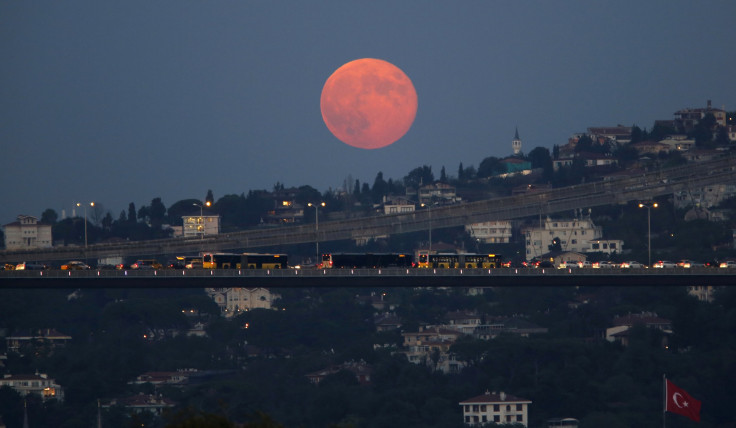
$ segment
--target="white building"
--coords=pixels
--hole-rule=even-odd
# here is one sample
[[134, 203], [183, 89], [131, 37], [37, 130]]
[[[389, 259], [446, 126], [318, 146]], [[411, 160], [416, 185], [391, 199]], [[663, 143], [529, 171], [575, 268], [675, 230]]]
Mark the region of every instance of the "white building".
[[219, 306], [223, 315], [227, 317], [236, 316], [243, 312], [258, 308], [263, 309], [272, 309], [272, 303], [275, 299], [280, 298], [280, 295], [276, 294], [265, 288], [206, 288], [205, 291]]
[[590, 242], [590, 252], [599, 252], [610, 255], [616, 253], [620, 253], [623, 246], [623, 240], [613, 239], [597, 239]]
[[140, 393], [138, 395], [113, 399], [109, 402], [101, 405], [102, 408], [108, 409], [115, 406], [123, 406], [131, 412], [136, 414], [140, 414], [144, 412], [149, 412], [160, 417], [164, 412], [165, 410], [175, 407], [175, 403], [171, 400], [165, 397], [148, 394]]
[[182, 216], [183, 223], [182, 234], [183, 238], [192, 237], [201, 237], [205, 235], [215, 235], [219, 234], [220, 219], [219, 215], [211, 216], [198, 216]]
[[7, 386], [13, 389], [24, 397], [30, 394], [35, 394], [41, 396], [44, 401], [48, 399], [57, 399], [63, 402], [63, 388], [45, 374], [36, 373], [32, 375], [24, 374], [15, 375], [5, 374], [0, 381], [0, 387]]
[[52, 225], [38, 223], [37, 217], [25, 215], [19, 215], [16, 222], [10, 223], [3, 226], [5, 238], [5, 248], [8, 250], [18, 250], [48, 248], [53, 247], [52, 234]]
[[528, 426], [528, 410], [529, 406], [532, 402], [526, 399], [517, 397], [501, 392], [499, 393], [486, 391], [485, 394], [463, 401], [459, 403], [463, 409], [464, 424], [471, 426], [479, 426], [492, 423], [499, 424], [520, 424], [526, 427]]
[[407, 213], [414, 212], [416, 209], [415, 203], [406, 198], [398, 197], [388, 198], [384, 195], [383, 200], [384, 214], [392, 214]]
[[677, 192], [674, 195], [674, 204], [676, 208], [683, 209], [691, 207], [710, 208], [718, 205], [724, 200], [732, 197], [736, 197], [736, 185], [732, 184], [715, 184], [704, 187], [691, 189]]
[[457, 373], [466, 365], [465, 362], [457, 360], [454, 354], [450, 353], [450, 349], [457, 339], [465, 335], [464, 333], [459, 330], [436, 326], [420, 327], [418, 332], [402, 332], [401, 334], [404, 340], [402, 353], [406, 356], [408, 361], [413, 363], [427, 366], [434, 370], [446, 373]]
[[510, 221], [490, 221], [471, 224], [465, 226], [465, 231], [473, 238], [482, 243], [510, 243], [512, 236], [512, 225]]
[[524, 233], [526, 242], [526, 259], [529, 260], [533, 259], [549, 252], [555, 238], [559, 238], [562, 251], [584, 253], [589, 252], [593, 252], [592, 245], [592, 241], [599, 241], [602, 236], [602, 227], [594, 225], [590, 218], [576, 219], [554, 219], [547, 218], [542, 227], [530, 228], [525, 229]]

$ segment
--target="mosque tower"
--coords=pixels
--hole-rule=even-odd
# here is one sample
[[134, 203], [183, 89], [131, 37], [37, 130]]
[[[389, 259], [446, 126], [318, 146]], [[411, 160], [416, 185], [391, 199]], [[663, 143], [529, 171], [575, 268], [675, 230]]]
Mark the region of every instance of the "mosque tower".
[[519, 155], [521, 152], [522, 142], [520, 138], [519, 139], [518, 127], [517, 127], [515, 132], [515, 136], [512, 142], [512, 147], [514, 156], [515, 155]]

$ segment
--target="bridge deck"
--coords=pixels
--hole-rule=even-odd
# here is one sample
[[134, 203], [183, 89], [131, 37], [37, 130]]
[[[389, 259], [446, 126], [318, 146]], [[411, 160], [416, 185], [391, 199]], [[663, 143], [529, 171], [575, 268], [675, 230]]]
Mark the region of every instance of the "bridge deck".
[[687, 269], [518, 269], [428, 269], [384, 268], [380, 269], [294, 269], [272, 270], [179, 270], [171, 269], [157, 270], [21, 271], [0, 272], [0, 289], [27, 288], [211, 288], [238, 287], [251, 288], [260, 287], [270, 288], [287, 287], [454, 287], [573, 286], [736, 286], [736, 269], [697, 268]]

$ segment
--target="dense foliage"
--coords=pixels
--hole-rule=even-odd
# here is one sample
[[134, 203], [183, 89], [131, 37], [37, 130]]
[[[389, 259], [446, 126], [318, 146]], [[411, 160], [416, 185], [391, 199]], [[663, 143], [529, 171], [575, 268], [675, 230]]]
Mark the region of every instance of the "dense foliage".
[[[736, 397], [736, 337], [736, 290], [729, 288], [717, 291], [714, 303], [699, 302], [680, 288], [490, 288], [483, 296], [467, 296], [456, 290], [381, 290], [341, 289], [283, 290], [277, 310], [253, 310], [230, 320], [218, 316], [212, 302], [198, 290], [89, 290], [72, 294], [72, 290], [5, 290], [0, 293], [0, 328], [9, 333], [21, 329], [54, 327], [74, 337], [66, 348], [39, 348], [23, 355], [9, 353], [5, 373], [47, 373], [66, 389], [65, 402], [28, 397], [30, 426], [89, 427], [96, 419], [97, 401], [139, 393], [160, 393], [178, 403], [176, 408], [160, 419], [148, 414], [132, 415], [120, 406], [102, 410], [104, 427], [228, 427], [235, 423], [267, 427], [360, 427], [383, 426], [422, 427], [462, 427], [462, 415], [458, 402], [490, 390], [503, 391], [532, 400], [530, 426], [539, 428], [548, 417], [577, 417], [584, 427], [651, 427], [661, 423], [663, 373], [703, 401], [703, 427], [721, 426], [732, 419], [729, 405]], [[528, 319], [550, 331], [525, 338], [510, 334], [488, 341], [463, 337], [451, 350], [469, 365], [459, 374], [442, 374], [374, 344], [401, 344], [399, 332], [376, 332], [372, 322], [375, 309], [355, 297], [373, 291], [383, 292], [405, 322], [402, 329], [410, 330], [421, 323], [440, 321], [447, 311], [473, 308], [488, 317], [525, 314]], [[601, 339], [614, 316], [650, 310], [673, 321], [673, 334], [645, 328], [633, 328], [627, 348]], [[145, 371], [171, 371], [185, 368], [211, 371], [211, 378], [180, 388], [128, 384]], [[327, 377], [318, 385], [311, 384], [305, 375], [335, 364], [363, 360], [374, 368], [369, 386], [361, 384], [346, 370]], [[0, 414], [9, 427], [20, 427], [24, 399], [8, 387], [0, 389]], [[207, 321], [207, 338], [168, 334], [152, 339], [145, 336], [152, 331], [179, 331], [198, 321]], [[668, 426], [683, 427], [689, 422], [669, 415]], [[195, 318], [182, 316], [182, 309], [197, 309]], [[570, 305], [585, 296], [586, 304]]]

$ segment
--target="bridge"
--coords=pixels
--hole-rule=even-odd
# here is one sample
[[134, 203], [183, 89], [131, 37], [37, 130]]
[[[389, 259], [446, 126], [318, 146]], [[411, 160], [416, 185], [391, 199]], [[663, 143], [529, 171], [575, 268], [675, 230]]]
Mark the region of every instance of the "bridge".
[[736, 156], [725, 155], [716, 159], [648, 172], [633, 176], [511, 196], [421, 210], [409, 213], [361, 217], [320, 223], [318, 233], [313, 225], [295, 225], [270, 228], [259, 228], [193, 239], [178, 238], [132, 242], [56, 247], [50, 249], [0, 252], [0, 263], [8, 262], [66, 260], [122, 256], [129, 257], [188, 254], [206, 251], [247, 250], [295, 244], [357, 239], [460, 226], [479, 222], [507, 220], [574, 210], [650, 199], [659, 196], [708, 185], [732, 182], [736, 179]]
[[256, 288], [367, 287], [391, 288], [404, 287], [445, 287], [462, 288], [485, 287], [561, 286], [736, 286], [736, 269], [696, 267], [688, 269], [677, 268], [665, 269], [599, 269], [587, 268], [565, 269], [543, 268], [455, 269], [384, 268], [378, 269], [304, 269], [250, 270], [222, 269], [100, 270], [72, 271], [53, 270], [0, 272], [0, 289], [53, 288], [68, 289], [103, 288], [226, 288], [233, 287]]

